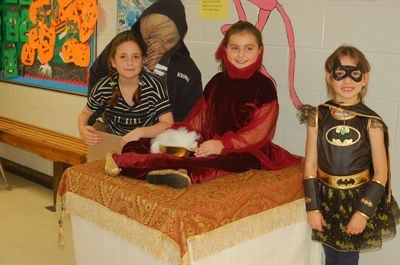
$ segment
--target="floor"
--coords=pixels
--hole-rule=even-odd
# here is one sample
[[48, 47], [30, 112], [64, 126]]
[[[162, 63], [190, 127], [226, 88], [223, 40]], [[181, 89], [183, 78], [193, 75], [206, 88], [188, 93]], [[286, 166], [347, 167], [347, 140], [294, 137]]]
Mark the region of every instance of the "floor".
[[[51, 206], [53, 202], [53, 194], [52, 190], [30, 181], [7, 172], [6, 173], [7, 179], [11, 187], [11, 191], [8, 191], [2, 179], [0, 179], [0, 265], [75, 265], [71, 231], [71, 224], [67, 214], [64, 220], [64, 247], [60, 248], [57, 242], [58, 236], [57, 213], [47, 210], [46, 207]], [[399, 254], [398, 247], [400, 240], [400, 235], [393, 240], [385, 243], [383, 248], [380, 252], [362, 253], [360, 261], [360, 265], [373, 264], [383, 264], [392, 265], [399, 264]]]
[[49, 211], [45, 207], [53, 205], [53, 195], [52, 190], [10, 173], [6, 172], [7, 179], [11, 187], [10, 192], [0, 177], [0, 265], [74, 265], [74, 254], [72, 242], [71, 227], [70, 219], [66, 218], [64, 225], [64, 247], [60, 248], [57, 241], [58, 237], [57, 213]]

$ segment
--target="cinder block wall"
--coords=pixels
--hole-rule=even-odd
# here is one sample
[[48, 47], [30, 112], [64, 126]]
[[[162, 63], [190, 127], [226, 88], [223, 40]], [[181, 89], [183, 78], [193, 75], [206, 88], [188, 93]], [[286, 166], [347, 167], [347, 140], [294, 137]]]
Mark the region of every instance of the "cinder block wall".
[[[400, 83], [398, 79], [400, 68], [400, 0], [281, 0], [279, 2], [291, 20], [295, 35], [296, 58], [295, 85], [298, 95], [303, 103], [317, 104], [327, 100], [324, 80], [323, 63], [328, 55], [338, 46], [345, 43], [354, 45], [364, 52], [372, 65], [371, 78], [366, 99], [366, 103], [383, 117], [390, 129], [391, 150], [391, 164], [394, 194], [400, 200], [400, 127]], [[0, 83], [0, 111], [2, 115], [73, 135], [78, 136], [76, 119], [86, 101], [85, 97], [6, 83]], [[284, 22], [277, 9], [273, 9], [263, 32], [265, 46], [264, 65], [277, 82], [281, 109], [275, 141], [292, 152], [300, 155], [304, 154], [305, 134], [305, 127], [298, 124], [295, 109], [290, 101], [288, 89], [288, 74], [289, 52]], [[183, 0], [186, 10], [189, 27], [189, 31], [185, 39], [193, 57], [202, 72], [204, 85], [216, 72], [219, 67], [212, 56], [221, 39], [220, 26], [238, 21], [238, 17], [233, 1], [229, 1], [229, 17], [225, 20], [202, 21], [199, 17], [199, 0]], [[99, 0], [100, 8], [100, 16], [97, 33], [97, 48], [98, 54], [116, 33], [116, 0]], [[48, 174], [52, 172], [51, 163], [33, 154], [0, 144], [0, 156], [25, 165]], [[359, 265], [385, 264], [390, 265], [397, 264], [400, 259], [399, 249], [400, 245], [400, 236], [393, 241], [386, 243], [382, 251], [363, 254]], [[248, 20], [256, 24], [259, 9], [248, 1], [242, 1]]]

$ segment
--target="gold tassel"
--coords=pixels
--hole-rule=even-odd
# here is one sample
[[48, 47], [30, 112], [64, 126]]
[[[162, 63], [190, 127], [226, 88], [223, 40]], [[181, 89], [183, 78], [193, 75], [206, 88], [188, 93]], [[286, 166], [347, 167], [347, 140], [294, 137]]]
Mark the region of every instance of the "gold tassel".
[[64, 200], [62, 199], [58, 201], [61, 207], [58, 212], [58, 240], [57, 238], [58, 243], [58, 247], [62, 249], [62, 247], [63, 249], [65, 244], [64, 237], [64, 231], [63, 226], [65, 209], [64, 202]]
[[59, 221], [58, 238], [58, 245], [60, 249], [64, 248], [65, 241], [64, 240], [64, 232], [62, 222], [60, 219]]

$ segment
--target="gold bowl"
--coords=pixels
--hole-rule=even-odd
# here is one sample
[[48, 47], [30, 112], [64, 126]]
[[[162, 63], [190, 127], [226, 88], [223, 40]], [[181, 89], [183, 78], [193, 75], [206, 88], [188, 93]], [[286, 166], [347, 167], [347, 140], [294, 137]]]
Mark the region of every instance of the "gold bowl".
[[161, 153], [165, 153], [172, 154], [179, 157], [188, 157], [194, 153], [194, 151], [192, 150], [190, 150], [184, 147], [174, 146], [169, 146], [159, 145], [160, 151]]

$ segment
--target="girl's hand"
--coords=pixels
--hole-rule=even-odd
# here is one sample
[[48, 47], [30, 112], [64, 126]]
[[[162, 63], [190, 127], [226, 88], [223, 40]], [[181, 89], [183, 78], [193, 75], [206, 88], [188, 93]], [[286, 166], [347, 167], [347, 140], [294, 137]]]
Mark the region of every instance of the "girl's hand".
[[80, 132], [82, 138], [86, 144], [90, 145], [94, 145], [100, 142], [101, 141], [101, 137], [97, 130], [91, 126], [87, 125], [85, 125]]
[[351, 235], [355, 235], [359, 234], [363, 232], [366, 226], [367, 222], [367, 218], [360, 213], [361, 212], [356, 211], [352, 216], [348, 224], [347, 223], [347, 228], [346, 232]]
[[141, 132], [141, 128], [139, 127], [140, 128], [136, 128], [131, 131], [123, 136], [121, 140], [121, 147], [122, 147], [126, 144], [131, 141], [135, 141], [139, 140], [142, 136]]
[[197, 157], [206, 157], [212, 155], [217, 155], [221, 154], [224, 147], [221, 141], [219, 140], [208, 140], [200, 144], [200, 145], [195, 151], [194, 156]]
[[309, 211], [311, 212], [307, 212], [307, 221], [311, 228], [322, 232], [324, 229], [324, 228], [326, 225], [325, 221], [322, 215], [319, 211]]

